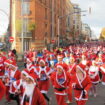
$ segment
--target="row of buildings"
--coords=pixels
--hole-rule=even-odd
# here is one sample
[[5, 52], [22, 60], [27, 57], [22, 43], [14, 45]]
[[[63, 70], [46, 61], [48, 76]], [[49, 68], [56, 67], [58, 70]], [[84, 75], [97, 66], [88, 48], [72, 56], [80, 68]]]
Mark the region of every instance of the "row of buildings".
[[24, 51], [31, 49], [29, 48], [34, 48], [39, 49], [43, 48], [46, 46], [48, 47], [52, 45], [58, 45], [58, 46], [63, 44], [74, 43], [78, 41], [83, 38], [87, 40], [91, 35], [91, 30], [89, 26], [85, 24], [82, 23], [81, 18], [81, 10], [78, 4], [74, 4], [69, 0], [10, 0], [10, 34], [14, 39], [13, 43], [12, 44], [12, 48], [15, 48], [20, 53]]

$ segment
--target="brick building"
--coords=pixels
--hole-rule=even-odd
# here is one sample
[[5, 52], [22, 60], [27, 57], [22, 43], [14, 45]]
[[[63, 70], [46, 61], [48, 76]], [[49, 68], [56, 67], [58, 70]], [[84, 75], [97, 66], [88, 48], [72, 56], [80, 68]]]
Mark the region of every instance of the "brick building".
[[[12, 48], [16, 48], [19, 53], [20, 51], [20, 53], [31, 48], [41, 49], [45, 47], [43, 46], [47, 46], [51, 44], [51, 40], [55, 40], [56, 44], [57, 43], [58, 35], [58, 18], [59, 16], [63, 16], [67, 14], [67, 2], [70, 0], [11, 0], [11, 20], [11, 25], [12, 31], [11, 29], [11, 34], [14, 38], [14, 42], [12, 44]], [[65, 17], [60, 19], [60, 37], [58, 38], [62, 39], [63, 37], [67, 37], [65, 36], [67, 33], [67, 17]], [[70, 9], [69, 7], [69, 9], [68, 12]], [[70, 17], [69, 19], [71, 20]]]

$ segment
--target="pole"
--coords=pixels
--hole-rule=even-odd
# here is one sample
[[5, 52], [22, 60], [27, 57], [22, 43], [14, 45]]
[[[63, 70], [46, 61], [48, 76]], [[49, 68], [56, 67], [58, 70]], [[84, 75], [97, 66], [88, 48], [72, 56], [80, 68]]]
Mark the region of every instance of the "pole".
[[59, 43], [60, 31], [60, 20], [58, 16], [58, 46], [59, 48]]
[[51, 39], [54, 40], [54, 0], [52, 0], [52, 35]]
[[22, 46], [22, 50], [21, 48], [23, 54], [24, 49], [23, 45], [24, 47], [24, 40], [23, 27], [23, 7], [24, 9], [23, 4], [24, 3], [23, 0], [21, 0], [21, 18], [22, 24], [21, 28], [22, 26], [21, 34]]

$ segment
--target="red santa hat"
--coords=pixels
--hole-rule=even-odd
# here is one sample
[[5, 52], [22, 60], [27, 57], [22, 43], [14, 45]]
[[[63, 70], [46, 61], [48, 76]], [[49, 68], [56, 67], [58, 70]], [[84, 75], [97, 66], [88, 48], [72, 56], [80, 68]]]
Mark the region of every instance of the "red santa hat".
[[33, 62], [32, 58], [27, 58], [28, 63], [29, 62]]
[[42, 63], [46, 64], [46, 61], [44, 59], [40, 59], [39, 61], [39, 65], [42, 61]]
[[8, 59], [6, 60], [5, 60], [4, 64], [10, 65], [10, 60]]
[[57, 57], [58, 59], [63, 58], [63, 55], [58, 55]]
[[8, 57], [15, 57], [14, 53], [11, 51], [8, 53]]
[[16, 67], [17, 67], [17, 66], [16, 62], [11, 60], [10, 63], [11, 66]]
[[33, 73], [30, 74], [26, 77], [29, 78], [34, 82], [32, 83], [36, 84], [36, 75]]
[[59, 64], [55, 67], [57, 68], [61, 68], [60, 69], [64, 70], [63, 64]]
[[22, 72], [23, 75], [24, 73], [27, 77], [29, 75], [29, 71], [26, 69], [25, 68]]

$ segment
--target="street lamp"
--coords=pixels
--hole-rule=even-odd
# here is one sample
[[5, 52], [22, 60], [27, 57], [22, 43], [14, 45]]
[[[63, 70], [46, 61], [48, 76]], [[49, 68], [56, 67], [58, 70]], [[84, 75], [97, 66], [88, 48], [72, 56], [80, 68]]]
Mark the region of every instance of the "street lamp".
[[60, 19], [61, 19], [68, 16], [72, 15], [76, 13], [86, 12], [88, 11], [84, 10], [82, 11], [69, 13], [63, 16], [58, 16], [58, 40], [57, 38], [58, 42], [57, 44], [59, 48], [60, 41], [60, 37], [59, 39], [60, 35]]

